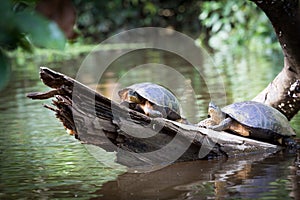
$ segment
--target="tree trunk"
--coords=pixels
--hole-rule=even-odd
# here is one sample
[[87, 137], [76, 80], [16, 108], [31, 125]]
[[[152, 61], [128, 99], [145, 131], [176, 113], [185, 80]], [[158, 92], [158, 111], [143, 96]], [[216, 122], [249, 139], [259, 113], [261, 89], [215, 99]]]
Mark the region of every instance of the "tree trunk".
[[[109, 151], [113, 151], [117, 152], [117, 161], [122, 164], [127, 166], [131, 169], [140, 170], [140, 167], [149, 166], [152, 170], [154, 166], [159, 166], [177, 161], [185, 161], [218, 157], [231, 157], [249, 155], [260, 153], [267, 154], [276, 152], [281, 148], [277, 146], [230, 134], [197, 127], [193, 125], [187, 125], [161, 118], [151, 118], [147, 116], [116, 103], [101, 95], [71, 78], [46, 68], [41, 68], [40, 75], [43, 82], [48, 86], [55, 89], [48, 92], [42, 93], [37, 92], [28, 94], [28, 98], [37, 99], [57, 98], [53, 102], [54, 107], [46, 105], [45, 107], [54, 111], [69, 133], [73, 135], [83, 143], [95, 145]], [[77, 93], [73, 93], [76, 86]]]
[[259, 94], [253, 100], [264, 103], [278, 109], [280, 111], [290, 120], [295, 116], [300, 109], [300, 37], [300, 9], [299, 0], [274, 0], [270, 1], [266, 0], [252, 0], [257, 6], [263, 10], [271, 22], [275, 31], [283, 52], [284, 58], [284, 66], [282, 70], [272, 82]]

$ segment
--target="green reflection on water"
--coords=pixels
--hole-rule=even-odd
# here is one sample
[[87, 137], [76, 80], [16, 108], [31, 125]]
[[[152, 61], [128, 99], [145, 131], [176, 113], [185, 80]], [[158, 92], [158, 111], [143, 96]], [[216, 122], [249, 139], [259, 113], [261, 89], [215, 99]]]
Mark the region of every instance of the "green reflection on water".
[[278, 199], [286, 199], [290, 198], [290, 194], [285, 191], [290, 190], [290, 192], [292, 187], [289, 180], [281, 179], [277, 179], [274, 181], [269, 183], [270, 192], [266, 193], [262, 193], [262, 195], [260, 195], [264, 197], [260, 198], [261, 199], [268, 199], [276, 197]]

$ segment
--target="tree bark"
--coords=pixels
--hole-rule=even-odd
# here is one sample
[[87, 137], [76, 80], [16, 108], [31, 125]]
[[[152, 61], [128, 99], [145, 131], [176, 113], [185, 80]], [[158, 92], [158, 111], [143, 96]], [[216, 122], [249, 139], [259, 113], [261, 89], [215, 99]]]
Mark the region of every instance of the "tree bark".
[[263, 10], [271, 22], [275, 31], [283, 52], [284, 58], [284, 65], [282, 70], [272, 82], [259, 94], [253, 100], [267, 104], [279, 110], [290, 120], [295, 116], [300, 109], [300, 37], [300, 9], [299, 0], [252, 0], [257, 6]]
[[[55, 89], [43, 93], [37, 92], [26, 95], [32, 99], [45, 99], [55, 97], [53, 101], [53, 106], [45, 105], [45, 107], [54, 111], [69, 133], [73, 135], [83, 143], [95, 145], [102, 148], [107, 151], [113, 151], [117, 152], [117, 161], [122, 164], [131, 167], [150, 165], [151, 166], [169, 162], [194, 160], [218, 157], [233, 157], [261, 153], [265, 154], [274, 153], [281, 149], [278, 146], [234, 135], [224, 132], [220, 132], [194, 126], [195, 125], [187, 125], [161, 118], [151, 118], [147, 116], [114, 102], [71, 78], [47, 68], [41, 68], [40, 75], [43, 82], [48, 86]], [[151, 137], [138, 137], [143, 134], [154, 136]], [[170, 155], [170, 152], [177, 152], [181, 155]], [[77, 93], [73, 93], [76, 86]]]

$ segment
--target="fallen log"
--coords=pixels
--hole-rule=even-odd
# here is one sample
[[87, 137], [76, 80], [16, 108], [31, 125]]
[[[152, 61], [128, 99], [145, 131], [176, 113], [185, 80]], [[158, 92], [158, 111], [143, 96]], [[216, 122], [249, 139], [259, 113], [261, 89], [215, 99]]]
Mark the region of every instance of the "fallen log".
[[130, 109], [111, 100], [73, 79], [65, 75], [44, 67], [40, 67], [40, 78], [44, 84], [54, 89], [47, 92], [34, 92], [27, 95], [30, 99], [44, 99], [53, 98], [53, 106], [45, 105], [45, 107], [55, 112], [57, 117], [63, 124], [67, 131], [83, 143], [95, 145], [109, 152], [117, 152], [117, 162], [135, 170], [140, 170], [146, 166], [153, 169], [157, 166], [167, 165], [176, 161], [186, 161], [202, 159], [207, 159], [219, 157], [233, 157], [257, 154], [271, 154], [279, 151], [282, 147], [226, 133], [184, 124], [162, 118], [151, 118], [145, 115]]

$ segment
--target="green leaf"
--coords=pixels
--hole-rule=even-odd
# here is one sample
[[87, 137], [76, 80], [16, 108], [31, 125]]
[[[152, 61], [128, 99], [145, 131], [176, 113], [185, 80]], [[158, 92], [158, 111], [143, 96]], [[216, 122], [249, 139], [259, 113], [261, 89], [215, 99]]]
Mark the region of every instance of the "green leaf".
[[203, 10], [199, 16], [200, 21], [201, 20], [205, 20], [209, 15], [209, 12], [206, 10], [204, 10], [204, 12]]
[[221, 28], [223, 24], [220, 19], [219, 21], [217, 21], [213, 24], [211, 32], [212, 31], [214, 33], [218, 32]]
[[18, 13], [17, 14], [16, 18], [22, 32], [23, 32], [28, 35], [29, 40], [35, 45], [39, 47], [49, 48], [63, 50], [65, 46], [66, 40], [66, 39], [63, 33], [57, 25], [56, 23], [52, 22], [37, 14], [33, 14], [25, 11], [24, 12]]

